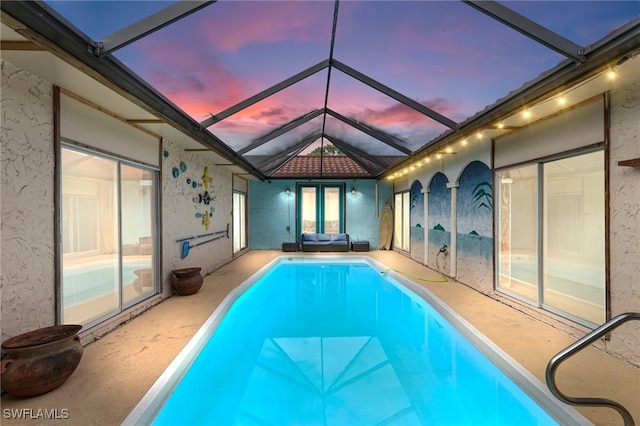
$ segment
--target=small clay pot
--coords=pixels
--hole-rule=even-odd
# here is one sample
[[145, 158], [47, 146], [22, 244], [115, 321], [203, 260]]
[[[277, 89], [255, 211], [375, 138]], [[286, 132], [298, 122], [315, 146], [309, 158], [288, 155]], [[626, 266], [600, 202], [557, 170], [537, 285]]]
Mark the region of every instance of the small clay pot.
[[2, 343], [2, 351], [7, 354], [2, 360], [0, 365], [2, 389], [13, 395], [23, 397], [30, 397], [46, 393], [62, 385], [71, 375], [75, 370], [79, 363], [83, 353], [83, 348], [76, 333], [83, 327], [79, 325], [57, 325], [38, 329], [8, 339]]
[[194, 267], [192, 268], [188, 268], [173, 270], [172, 272], [174, 276], [172, 280], [172, 285], [178, 295], [186, 296], [187, 295], [191, 295], [197, 293], [203, 284], [203, 277], [200, 275], [201, 267]]

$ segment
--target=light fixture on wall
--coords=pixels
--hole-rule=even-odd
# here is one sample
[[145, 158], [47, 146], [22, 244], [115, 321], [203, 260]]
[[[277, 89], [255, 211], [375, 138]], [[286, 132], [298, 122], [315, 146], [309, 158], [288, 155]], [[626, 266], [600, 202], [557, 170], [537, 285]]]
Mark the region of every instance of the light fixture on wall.
[[356, 193], [356, 189], [354, 188], [352, 188], [351, 191], [352, 194], [355, 194]]
[[286, 188], [284, 192], [287, 194], [291, 193], [290, 192], [290, 189], [288, 188]]

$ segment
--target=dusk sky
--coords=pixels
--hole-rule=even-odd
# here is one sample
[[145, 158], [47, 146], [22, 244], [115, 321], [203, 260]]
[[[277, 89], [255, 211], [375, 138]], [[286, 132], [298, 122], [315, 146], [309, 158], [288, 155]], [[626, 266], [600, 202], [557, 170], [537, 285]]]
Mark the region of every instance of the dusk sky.
[[[564, 60], [563, 56], [533, 41], [465, 4], [455, 1], [341, 1], [339, 9], [334, 58], [354, 69], [456, 121], [461, 122]], [[113, 53], [117, 58], [194, 119], [201, 121], [329, 57], [334, 1], [227, 1], [221, 0]], [[406, 140], [409, 148], [415, 150], [446, 130], [444, 126], [337, 70], [332, 68], [328, 107], [343, 115], [354, 118]], [[583, 46], [595, 42], [617, 27], [639, 16], [640, 1], [516, 1], [503, 4]], [[235, 149], [240, 149], [254, 139], [310, 111], [323, 108], [328, 73], [326, 69], [277, 94], [212, 126], [210, 130]], [[164, 1], [55, 1], [48, 3], [93, 39], [98, 40], [172, 3]]]

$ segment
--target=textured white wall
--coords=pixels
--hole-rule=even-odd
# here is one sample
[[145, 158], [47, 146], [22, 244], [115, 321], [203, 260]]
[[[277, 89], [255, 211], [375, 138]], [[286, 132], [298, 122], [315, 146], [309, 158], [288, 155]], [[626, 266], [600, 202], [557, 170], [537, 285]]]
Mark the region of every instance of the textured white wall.
[[50, 83], [17, 68], [6, 61], [0, 63], [1, 71], [1, 142], [1, 172], [2, 178], [0, 199], [2, 220], [0, 229], [1, 239], [1, 268], [0, 289], [2, 297], [2, 340], [15, 335], [55, 323], [54, 162], [53, 123], [53, 89]]
[[[164, 141], [163, 150], [169, 154], [163, 158], [162, 169], [162, 211], [163, 245], [162, 275], [163, 281], [163, 295], [169, 295], [172, 291], [170, 282], [172, 270], [190, 267], [201, 267], [203, 276], [215, 270], [233, 259], [233, 242], [231, 233], [226, 237], [190, 249], [188, 256], [181, 260], [181, 243], [175, 241], [183, 238], [210, 233], [226, 229], [227, 222], [232, 229], [232, 173], [221, 167], [217, 167], [198, 154], [185, 151], [170, 141]], [[213, 180], [207, 191], [216, 198], [207, 205], [193, 200], [206, 191], [201, 185], [204, 167], [208, 167], [209, 175]], [[201, 217], [195, 216], [209, 211], [214, 208], [208, 232], [203, 225]], [[187, 168], [177, 178], [173, 177], [172, 171], [174, 167], [180, 169], [180, 162], [184, 162]], [[209, 236], [190, 241], [191, 245], [206, 241], [215, 236]], [[187, 184], [187, 178], [199, 184], [194, 189], [191, 184]]]
[[[611, 294], [612, 315], [631, 311], [640, 312], [640, 167], [626, 167], [618, 166], [619, 161], [640, 158], [640, 79], [631, 84], [611, 91], [610, 159], [610, 242]], [[612, 333], [612, 340], [606, 343], [607, 349], [616, 353], [629, 360], [636, 365], [640, 365], [640, 324], [635, 321], [622, 326]]]

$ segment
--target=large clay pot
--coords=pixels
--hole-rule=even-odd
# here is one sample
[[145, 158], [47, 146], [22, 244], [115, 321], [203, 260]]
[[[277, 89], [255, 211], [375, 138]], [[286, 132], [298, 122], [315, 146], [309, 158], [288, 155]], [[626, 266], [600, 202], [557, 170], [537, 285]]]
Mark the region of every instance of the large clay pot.
[[39, 395], [50, 391], [62, 385], [75, 370], [79, 363], [83, 353], [83, 348], [76, 333], [83, 327], [79, 325], [57, 325], [38, 329], [8, 339], [2, 343], [2, 351], [7, 354], [0, 363], [2, 389], [15, 396], [28, 397]]
[[172, 281], [172, 285], [176, 292], [178, 294], [183, 296], [197, 293], [203, 284], [203, 277], [200, 275], [201, 267], [194, 267], [192, 268], [188, 268], [173, 270], [172, 272], [174, 276]]

